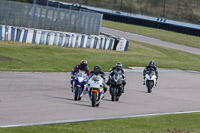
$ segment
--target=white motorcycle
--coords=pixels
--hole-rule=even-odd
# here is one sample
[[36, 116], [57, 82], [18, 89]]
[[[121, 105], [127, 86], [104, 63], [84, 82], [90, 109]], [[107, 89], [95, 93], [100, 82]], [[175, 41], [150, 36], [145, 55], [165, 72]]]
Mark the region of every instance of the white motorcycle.
[[156, 82], [156, 77], [157, 79], [155, 71], [149, 70], [151, 71], [147, 71], [145, 75], [145, 85], [147, 88], [148, 93], [151, 93], [153, 88], [155, 88], [157, 80]]
[[88, 84], [88, 94], [90, 99], [92, 103], [92, 107], [96, 107], [96, 106], [98, 107], [102, 98], [104, 97], [104, 93], [103, 86], [104, 80], [101, 76], [97, 75], [94, 75], [89, 79]]

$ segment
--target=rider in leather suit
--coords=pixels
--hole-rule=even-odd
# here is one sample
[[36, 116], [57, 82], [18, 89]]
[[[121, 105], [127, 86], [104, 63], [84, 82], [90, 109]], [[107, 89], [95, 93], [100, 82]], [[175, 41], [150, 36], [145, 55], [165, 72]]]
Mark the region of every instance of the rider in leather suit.
[[[124, 93], [124, 88], [126, 84], [125, 78], [125, 74], [123, 69], [122, 68], [122, 63], [120, 62], [118, 62], [115, 67], [112, 68], [109, 75], [113, 76], [116, 72], [120, 72], [122, 75], [124, 80], [122, 82], [123, 86], [122, 93]], [[110, 79], [111, 81], [110, 76], [107, 83], [107, 85], [110, 85]]]
[[104, 94], [107, 90], [106, 83], [105, 85], [106, 77], [106, 76], [104, 72], [102, 71], [101, 70], [101, 66], [100, 65], [96, 65], [96, 67], [95, 65], [93, 71], [90, 72], [89, 79], [94, 75], [100, 75], [104, 80], [103, 86], [104, 92]]
[[[143, 72], [143, 76], [145, 80], [145, 78], [146, 72], [150, 70], [151, 70], [155, 71], [157, 79], [156, 77], [156, 81], [157, 81], [158, 77], [158, 73], [157, 68], [155, 65], [155, 63], [152, 59], [149, 63], [149, 65], [145, 67], [144, 71]], [[143, 81], [143, 86], [145, 84]], [[156, 82], [156, 83], [157, 83], [158, 82]]]

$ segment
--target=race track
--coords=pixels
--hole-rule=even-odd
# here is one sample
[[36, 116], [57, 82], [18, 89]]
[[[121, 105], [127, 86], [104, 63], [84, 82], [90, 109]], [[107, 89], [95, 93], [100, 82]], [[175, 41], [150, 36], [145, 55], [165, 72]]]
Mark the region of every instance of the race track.
[[91, 107], [91, 102], [86, 94], [81, 101], [73, 101], [73, 95], [70, 89], [70, 73], [39, 73], [17, 72], [0, 72], [0, 127], [4, 127], [26, 125], [56, 123], [70, 122], [75, 121], [90, 120], [108, 118], [139, 115], [174, 112], [191, 111], [200, 111], [200, 100], [199, 96], [200, 92], [200, 72], [194, 72], [159, 69], [159, 78], [157, 86], [151, 94], [147, 93], [146, 89], [143, 85], [142, 69], [140, 70], [126, 70], [127, 82], [125, 92], [120, 99], [119, 102], [111, 102], [109, 93], [107, 92], [105, 97], [101, 102], [99, 107]]
[[173, 43], [164, 41], [157, 39], [145, 36], [132, 33], [121, 31], [117, 30], [104, 27], [101, 27], [101, 32], [107, 33], [118, 37], [123, 37], [127, 39], [134, 40], [141, 42], [147, 43], [150, 44], [164, 47], [174, 49], [183, 51], [188, 52], [194, 54], [200, 55], [200, 49], [196, 48], [194, 48], [186, 46]]

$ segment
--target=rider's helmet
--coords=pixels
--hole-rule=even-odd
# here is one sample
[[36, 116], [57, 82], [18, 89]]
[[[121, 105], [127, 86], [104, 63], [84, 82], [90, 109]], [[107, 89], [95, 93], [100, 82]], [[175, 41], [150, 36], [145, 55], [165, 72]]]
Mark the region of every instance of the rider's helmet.
[[95, 74], [99, 74], [101, 71], [101, 66], [100, 65], [96, 65], [95, 67], [94, 65], [94, 71], [93, 69], [94, 73]]
[[119, 61], [116, 65], [116, 70], [119, 71], [122, 69], [122, 63], [120, 62]]
[[87, 61], [86, 60], [82, 60], [80, 64], [81, 68], [85, 68], [87, 65]]
[[151, 60], [149, 63], [150, 68], [151, 67], [154, 67], [155, 63], [154, 64], [154, 60]]

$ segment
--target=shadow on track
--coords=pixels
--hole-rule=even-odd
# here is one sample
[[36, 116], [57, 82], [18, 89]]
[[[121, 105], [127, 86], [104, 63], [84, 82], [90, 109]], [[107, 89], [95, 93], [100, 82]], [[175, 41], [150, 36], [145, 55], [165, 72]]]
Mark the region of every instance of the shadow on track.
[[73, 101], [75, 100], [71, 98], [59, 97], [50, 97], [52, 98], [64, 100]]
[[[43, 96], [54, 99], [59, 99], [63, 101], [57, 101], [55, 102], [66, 103], [74, 105], [82, 106], [87, 107], [91, 107], [91, 105], [85, 104], [81, 104], [82, 103], [85, 101], [75, 101], [74, 99], [70, 98], [63, 97], [59, 97], [47, 95], [43, 95]], [[73, 101], [71, 102], [65, 102], [67, 101]], [[81, 102], [79, 105], [79, 103], [76, 102]], [[73, 103], [72, 104], [72, 102], [73, 102]]]
[[133, 91], [145, 93], [149, 93], [146, 91], [145, 91], [133, 90]]

